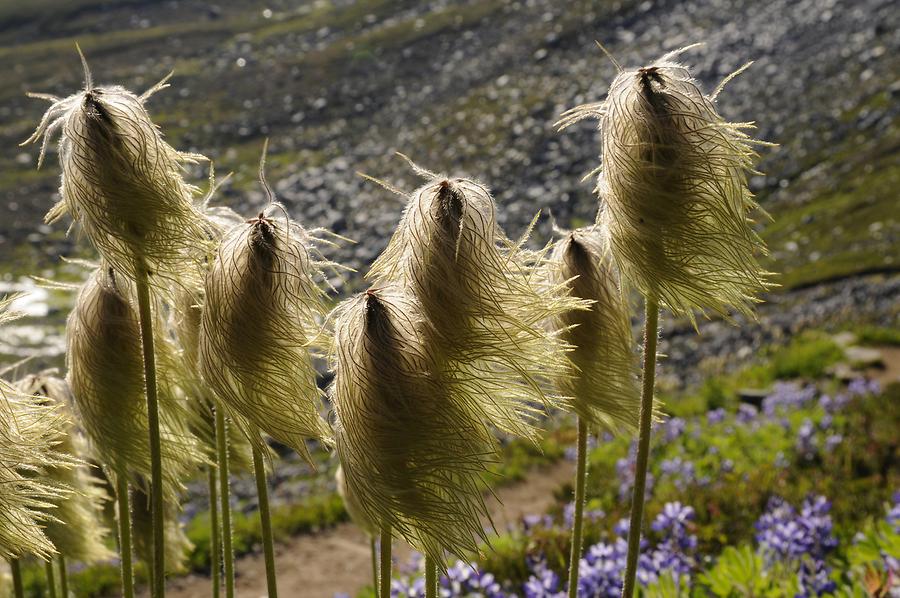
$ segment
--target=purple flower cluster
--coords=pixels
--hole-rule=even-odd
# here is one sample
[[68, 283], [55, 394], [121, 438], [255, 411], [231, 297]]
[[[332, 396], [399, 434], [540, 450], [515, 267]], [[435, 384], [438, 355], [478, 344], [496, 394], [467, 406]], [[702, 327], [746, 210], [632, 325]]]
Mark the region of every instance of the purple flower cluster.
[[790, 505], [780, 499], [772, 499], [768, 508], [756, 524], [758, 542], [769, 562], [797, 563], [801, 592], [800, 596], [819, 596], [834, 590], [836, 586], [830, 578], [830, 570], [825, 561], [826, 556], [837, 547], [838, 542], [832, 533], [833, 525], [829, 513], [831, 505], [825, 497], [819, 496], [805, 500], [799, 513]]
[[767, 510], [756, 523], [757, 534], [756, 538], [762, 548], [775, 558], [795, 559], [810, 556], [816, 559], [822, 559], [837, 546], [837, 541], [832, 534], [832, 522], [829, 513], [831, 505], [829, 501], [820, 495], [805, 501], [799, 514], [791, 505], [778, 498], [772, 499]]
[[775, 384], [772, 391], [763, 401], [762, 405], [763, 411], [767, 416], [771, 417], [775, 415], [780, 411], [794, 410], [808, 405], [816, 398], [817, 390], [814, 385], [800, 386], [794, 383], [780, 382]]
[[[590, 509], [584, 509], [583, 514], [584, 524], [587, 525], [602, 520], [605, 516], [604, 511], [598, 509], [594, 510]], [[572, 527], [574, 523], [575, 502], [570, 502], [565, 505], [563, 512], [563, 520], [566, 527]]]
[[678, 439], [687, 429], [687, 422], [683, 418], [677, 417], [672, 417], [664, 422], [662, 425], [663, 434], [665, 442], [670, 443]]
[[726, 419], [727, 411], [722, 407], [716, 409], [708, 411], [706, 415], [708, 425], [713, 425], [721, 423]]
[[736, 416], [736, 421], [741, 424], [749, 424], [755, 421], [758, 415], [758, 409], [754, 406], [743, 402], [738, 408]]
[[857, 378], [849, 382], [847, 389], [847, 392], [852, 398], [877, 394], [881, 392], [881, 388], [880, 383], [876, 380], [864, 378]]
[[528, 581], [523, 585], [523, 591], [525, 598], [564, 598], [566, 595], [559, 576], [553, 571], [547, 567], [546, 563], [542, 560], [537, 560], [531, 563], [530, 570], [532, 574]]
[[893, 501], [894, 503], [889, 510], [886, 518], [889, 525], [891, 525], [898, 534], [900, 534], [900, 492], [896, 492], [893, 496]]
[[[616, 470], [619, 481], [619, 498], [623, 500], [630, 500], [635, 479], [636, 472], [637, 446], [636, 442], [632, 442], [629, 447], [627, 457], [618, 459], [616, 463]], [[653, 475], [648, 471], [646, 476], [645, 497], [650, 497], [655, 481]]]
[[[643, 587], [654, 583], [666, 574], [677, 578], [689, 577], [696, 565], [697, 538], [689, 532], [695, 515], [693, 508], [676, 503], [667, 503], [650, 526], [657, 540], [654, 546], [648, 540], [642, 540], [642, 550], [638, 565], [638, 581]], [[615, 537], [608, 542], [601, 542], [587, 547], [579, 564], [579, 596], [602, 598], [620, 596], [622, 589], [621, 582], [626, 565], [628, 520], [621, 520], [614, 528]], [[457, 562], [440, 579], [440, 595], [444, 598], [468, 597], [503, 598], [515, 598], [515, 593], [508, 594], [492, 574], [479, 570], [476, 564]], [[566, 594], [565, 580], [556, 572], [548, 567], [546, 561], [540, 557], [529, 561], [530, 578], [521, 588], [523, 598], [563, 598]], [[423, 577], [418, 576], [392, 580], [392, 597], [422, 598], [425, 590]], [[542, 517], [536, 519], [541, 524], [545, 523]]]
[[[439, 581], [440, 593], [442, 597], [461, 597], [506, 598], [501, 586], [496, 580], [492, 574], [480, 571], [475, 563], [466, 564], [460, 560], [454, 565], [448, 568], [446, 575], [442, 575]], [[425, 596], [425, 581], [423, 577], [402, 579], [393, 579], [391, 586], [391, 596], [399, 598], [421, 598]]]
[[672, 480], [676, 488], [681, 491], [685, 490], [691, 485], [697, 482], [696, 475], [696, 469], [694, 463], [681, 457], [673, 457], [675, 458], [663, 460], [660, 464], [661, 478], [668, 478]]
[[[697, 538], [689, 532], [689, 526], [694, 517], [694, 509], [676, 502], [667, 504], [651, 525], [652, 530], [659, 536], [659, 540], [654, 547], [646, 540], [642, 540], [642, 550], [639, 558], [637, 575], [639, 583], [644, 586], [657, 582], [664, 575], [670, 575], [676, 578], [689, 575], [697, 563], [693, 555], [697, 546]], [[588, 548], [579, 564], [579, 596], [598, 598], [615, 598], [621, 595], [621, 582], [626, 565], [628, 520], [622, 520], [615, 527], [616, 538], [608, 542], [600, 542]]]

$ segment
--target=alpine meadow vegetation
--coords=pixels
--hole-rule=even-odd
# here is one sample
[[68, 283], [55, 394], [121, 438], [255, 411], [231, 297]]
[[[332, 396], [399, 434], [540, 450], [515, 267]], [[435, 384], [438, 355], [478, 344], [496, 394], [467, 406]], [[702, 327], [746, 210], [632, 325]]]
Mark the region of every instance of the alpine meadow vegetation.
[[[435, 173], [402, 156], [422, 183], [409, 193], [363, 174], [403, 200], [403, 212], [383, 250], [361, 276], [334, 256], [350, 239], [293, 218], [265, 179], [267, 140], [258, 167], [264, 203], [242, 216], [219, 204], [213, 165], [207, 194], [187, 179], [209, 161], [171, 147], [149, 113], [150, 100], [169, 85], [169, 76], [139, 95], [117, 85], [97, 85], [80, 48], [85, 88], [67, 97], [30, 94], [51, 103], [26, 143], [40, 143], [38, 168], [57, 135], [61, 198], [45, 215], [48, 225], [69, 219], [94, 252], [66, 323], [66, 372], [30, 371], [27, 361], [0, 372], [0, 557], [10, 562], [12, 595], [138, 595], [146, 584], [151, 598], [165, 598], [168, 578], [190, 570], [208, 576], [211, 596], [236, 597], [236, 558], [261, 547], [268, 597], [278, 596], [278, 573], [294, 562], [275, 543], [292, 534], [352, 520], [369, 539], [371, 582], [365, 596], [465, 597], [890, 596], [900, 575], [900, 494], [895, 494], [897, 390], [863, 379], [822, 382], [818, 378], [842, 350], [820, 339], [786, 349], [773, 363], [707, 380], [693, 403], [668, 404], [656, 376], [662, 310], [698, 329], [697, 315], [739, 323], [774, 285], [754, 218], [767, 218], [747, 185], [764, 143], [750, 137], [750, 122], [728, 122], [716, 108], [721, 91], [747, 64], [706, 93], [683, 61], [688, 45], [639, 68], [618, 68], [605, 97], [567, 110], [553, 126], [562, 131], [591, 118], [599, 121], [600, 164], [595, 171], [596, 221], [553, 228], [554, 238], [541, 241], [535, 231], [541, 212], [518, 238], [504, 230], [503, 208], [486, 183], [462, 175], [454, 163]], [[491, 493], [533, 464], [568, 459], [576, 464], [559, 506], [502, 529], [492, 520]], [[327, 492], [288, 504], [268, 498], [280, 459], [290, 451], [330, 484]], [[240, 476], [253, 477], [253, 507], [236, 501], [233, 483]], [[206, 510], [186, 512], [183, 502], [189, 485], [205, 489]], [[751, 379], [769, 391], [741, 402], [736, 391]], [[407, 542], [416, 557], [408, 568], [393, 553], [396, 542]], [[0, 299], [0, 326], [15, 319], [12, 296]], [[850, 485], [869, 502], [856, 510], [842, 494]]]

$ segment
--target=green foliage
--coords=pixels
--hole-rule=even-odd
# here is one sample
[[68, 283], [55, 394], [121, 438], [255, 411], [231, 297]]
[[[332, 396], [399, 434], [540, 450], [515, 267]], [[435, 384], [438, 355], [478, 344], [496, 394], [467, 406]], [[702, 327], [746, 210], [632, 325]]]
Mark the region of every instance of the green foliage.
[[487, 478], [489, 485], [494, 486], [512, 483], [523, 480], [531, 469], [556, 462], [564, 456], [566, 447], [574, 443], [574, 428], [568, 426], [550, 431], [536, 444], [521, 438], [514, 438], [504, 445], [500, 462], [493, 466]]
[[828, 337], [822, 333], [808, 332], [801, 335], [785, 347], [774, 354], [771, 360], [773, 378], [778, 379], [805, 378], [809, 379], [821, 377], [828, 366], [840, 360], [843, 356], [842, 350]]
[[[98, 598], [117, 595], [121, 589], [121, 573], [118, 565], [109, 563], [102, 563], [79, 570], [70, 567], [68, 579], [70, 593], [80, 598]], [[22, 565], [23, 584], [25, 596], [29, 598], [44, 598], [49, 595], [44, 562], [36, 559], [26, 559]], [[148, 579], [146, 566], [142, 563], [135, 563], [135, 581], [139, 584], [146, 583]]]
[[688, 596], [690, 591], [688, 580], [684, 578], [677, 580], [670, 574], [662, 576], [656, 583], [650, 585], [640, 591], [641, 598], [682, 598]]
[[706, 585], [715, 596], [725, 597], [754, 596], [761, 595], [767, 584], [767, 579], [763, 569], [763, 562], [762, 557], [751, 545], [744, 545], [739, 547], [728, 546], [720, 556], [715, 566], [700, 577], [700, 582]]
[[859, 343], [863, 345], [894, 346], [900, 346], [900, 328], [875, 326], [876, 325], [870, 325], [866, 326], [862, 326], [855, 330]]
[[[296, 534], [307, 533], [332, 526], [346, 520], [348, 516], [341, 500], [336, 492], [322, 495], [314, 495], [297, 503], [286, 505], [273, 505], [271, 511], [273, 535], [277, 541], [282, 541]], [[261, 532], [258, 511], [247, 512], [233, 511], [233, 546], [236, 557], [252, 552], [261, 542]], [[196, 547], [190, 556], [189, 565], [192, 570], [199, 572], [208, 572], [210, 565], [210, 521], [208, 511], [196, 517], [188, 524], [187, 536]]]
[[[776, 568], [761, 579], [762, 560], [753, 550], [756, 523], [772, 496], [778, 495], [798, 505], [810, 494], [823, 494], [832, 500], [832, 514], [842, 546], [850, 546], [857, 530], [872, 516], [882, 517], [891, 489], [900, 487], [900, 450], [895, 431], [900, 428], [900, 385], [891, 385], [879, 395], [859, 397], [839, 413], [828, 415], [816, 400], [801, 408], [781, 412], [777, 418], [758, 417], [752, 424], [740, 425], [730, 416], [720, 423], [709, 423], [704, 416], [688, 421], [686, 430], [673, 441], [664, 442], [657, 431], [650, 455], [650, 472], [654, 479], [653, 490], [646, 504], [647, 521], [651, 521], [667, 502], [678, 501], [695, 507], [697, 519], [690, 530], [697, 536], [700, 554], [724, 555], [706, 574], [715, 596], [741, 597], [749, 595], [779, 597], [796, 595], [796, 572]], [[569, 550], [570, 532], [563, 525], [536, 526], [525, 533], [517, 531], [502, 535], [481, 558], [482, 569], [516, 585], [527, 581], [526, 557], [543, 553], [550, 568], [563, 572]], [[588, 454], [588, 511], [602, 510], [606, 516], [585, 526], [586, 547], [608, 537], [615, 522], [628, 516], [628, 494], [620, 494], [616, 461], [627, 456], [628, 439], [618, 439], [599, 445]], [[797, 431], [808, 420], [815, 430], [829, 429], [817, 433], [820, 446], [826, 434], [841, 434], [844, 440], [831, 450], [820, 450], [809, 458], [797, 448]], [[851, 552], [858, 568], [877, 559], [878, 550], [899, 550], [883, 527]], [[678, 458], [693, 463], [695, 471], [690, 480], [669, 477], [662, 471], [661, 462]], [[671, 588], [664, 583], [645, 595], [668, 596]]]

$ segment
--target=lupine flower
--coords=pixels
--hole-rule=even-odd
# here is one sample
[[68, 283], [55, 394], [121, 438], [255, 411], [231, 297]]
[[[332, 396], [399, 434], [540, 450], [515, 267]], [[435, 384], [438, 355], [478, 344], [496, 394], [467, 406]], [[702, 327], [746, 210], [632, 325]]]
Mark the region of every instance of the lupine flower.
[[800, 587], [800, 591], [795, 598], [806, 598], [830, 595], [837, 589], [837, 583], [830, 578], [831, 569], [823, 560], [803, 560], [800, 564], [800, 568], [798, 574], [798, 579]]
[[894, 527], [895, 531], [900, 535], [900, 492], [896, 492], [893, 497], [893, 504], [889, 510], [886, 519], [889, 524]]
[[720, 423], [724, 421], [727, 414], [726, 410], [720, 407], [716, 409], [708, 411], [706, 415], [708, 425], [714, 425]]
[[[203, 289], [180, 289], [176, 296], [176, 301], [169, 326], [177, 343], [177, 352], [174, 356], [174, 362], [169, 364], [179, 385], [185, 392], [190, 413], [191, 431], [199, 441], [201, 450], [213, 463], [217, 458], [217, 452], [214, 408], [216, 404], [215, 394], [200, 374], [199, 347], [203, 297]], [[252, 450], [244, 430], [251, 428], [238, 413], [230, 413], [232, 421], [241, 419], [240, 425], [226, 426], [227, 443], [229, 452], [229, 467], [230, 471], [249, 470], [252, 466]], [[268, 455], [268, 445], [262, 447]]]
[[[95, 454], [116, 475], [140, 475], [149, 478], [151, 473], [148, 420], [141, 347], [138, 342], [140, 331], [131, 282], [106, 265], [101, 265], [82, 287], [67, 323], [67, 381], [72, 391], [76, 411]], [[203, 459], [196, 440], [189, 430], [191, 420], [183, 396], [172, 378], [163, 371], [159, 378], [161, 439], [164, 488], [173, 499], [182, 486], [182, 480], [195, 471], [196, 464]], [[160, 367], [173, 360], [173, 349], [168, 340], [159, 337], [154, 340]]]
[[382, 527], [387, 525], [420, 551], [443, 563], [445, 551], [461, 556], [477, 550], [477, 540], [485, 537], [481, 518], [487, 518], [481, 477], [498, 448], [477, 401], [444, 383], [427, 329], [430, 325], [414, 296], [392, 287], [384, 287], [352, 297], [338, 307], [335, 316], [335, 346], [331, 361], [335, 377], [330, 391], [336, 414], [335, 431], [336, 445], [349, 493], [356, 496], [366, 518]]
[[[636, 458], [636, 444], [632, 442], [629, 448], [628, 456], [617, 460], [616, 465], [616, 469], [620, 485], [619, 488], [619, 495], [620, 499], [625, 500], [631, 496], [635, 478]], [[645, 496], [649, 497], [652, 493], [655, 481], [653, 474], [648, 471], [647, 473], [645, 487]]]
[[232, 418], [237, 426], [245, 423], [243, 432], [261, 446], [258, 429], [263, 431], [310, 461], [305, 439], [317, 437], [330, 443], [331, 431], [319, 412], [323, 395], [317, 385], [310, 348], [323, 343], [320, 333], [326, 312], [324, 292], [317, 283], [322, 267], [332, 266], [318, 257], [312, 232], [286, 217], [281, 220], [261, 214], [227, 232], [207, 275], [200, 336], [200, 358], [201, 372], [226, 409], [237, 415]]
[[167, 86], [167, 77], [139, 96], [119, 86], [95, 86], [83, 55], [85, 89], [66, 98], [35, 94], [52, 102], [28, 143], [43, 138], [39, 161], [39, 167], [51, 136], [61, 130], [59, 158], [62, 169], [61, 201], [48, 212], [46, 222], [54, 222], [67, 212], [80, 225], [105, 261], [116, 271], [134, 280], [138, 267], [153, 273], [158, 287], [170, 287], [178, 282], [200, 277], [198, 267], [207, 251], [208, 225], [193, 202], [194, 188], [182, 179], [183, 167], [203, 157], [179, 152], [165, 142], [157, 126], [152, 122], [144, 104], [149, 97]]
[[602, 135], [602, 168], [597, 187], [603, 205], [600, 219], [610, 232], [612, 252], [623, 273], [645, 296], [655, 297], [677, 314], [691, 315], [694, 309], [708, 309], [724, 314], [729, 305], [749, 314], [757, 294], [767, 288], [766, 273], [756, 261], [765, 251], [764, 244], [752, 228], [749, 214], [758, 208], [745, 182], [757, 155], [743, 130], [753, 126], [748, 123], [728, 123], [718, 113], [714, 104], [719, 90], [708, 96], [702, 92], [686, 67], [675, 61], [685, 48], [667, 54], [647, 67], [620, 71], [610, 86], [606, 101], [577, 107], [565, 113], [558, 124], [561, 129], [586, 118], [599, 118]]
[[545, 562], [539, 560], [532, 564], [531, 569], [532, 575], [523, 587], [523, 591], [525, 598], [564, 598], [567, 593], [560, 588], [561, 584], [559, 576], [553, 571], [547, 567]]
[[[584, 520], [586, 524], [596, 522], [602, 520], [605, 516], [604, 511], [597, 509], [589, 509], [585, 508], [583, 515]], [[566, 527], [572, 527], [574, 519], [575, 502], [569, 502], [564, 506], [563, 513], [563, 521]]]
[[[53, 501], [53, 508], [47, 511], [51, 517], [47, 520], [44, 532], [59, 553], [69, 559], [85, 563], [92, 563], [111, 557], [111, 552], [105, 547], [105, 538], [109, 532], [103, 521], [103, 504], [109, 499], [100, 481], [91, 474], [86, 465], [79, 463], [74, 466], [53, 466], [45, 468], [45, 477], [73, 491], [70, 495], [60, 493], [58, 500]], [[86, 441], [75, 426], [71, 411], [72, 407], [71, 393], [65, 381], [45, 373], [38, 375], [30, 375], [17, 382], [16, 386], [23, 395], [32, 396], [38, 403], [50, 406], [64, 416], [60, 438], [55, 450], [72, 458], [82, 460], [88, 456]]]
[[740, 424], [748, 424], [755, 420], [758, 414], [758, 409], [752, 405], [744, 403], [742, 403], [738, 408], [736, 419]]
[[676, 417], [672, 417], [663, 422], [661, 426], [663, 429], [664, 438], [666, 442], [673, 442], [683, 434], [687, 427], [687, 422], [682, 418]]
[[663, 460], [660, 464], [660, 471], [662, 476], [672, 479], [676, 487], [680, 490], [684, 490], [690, 485], [696, 482], [696, 471], [694, 463], [680, 457]]
[[544, 327], [545, 322], [582, 304], [566, 295], [561, 286], [547, 282], [553, 279], [543, 252], [529, 252], [507, 238], [497, 226], [494, 201], [486, 187], [471, 180], [441, 176], [415, 168], [430, 181], [412, 193], [396, 233], [367, 276], [378, 286], [397, 282], [415, 296], [425, 317], [431, 322], [429, 343], [438, 360], [438, 366], [457, 391], [466, 395], [496, 429], [535, 440], [537, 433], [534, 423], [543, 406], [559, 405], [559, 398], [546, 391], [547, 382], [571, 375], [563, 340]]
[[876, 380], [868, 380], [865, 378], [856, 378], [849, 383], [847, 387], [847, 391], [852, 397], [863, 396], [871, 394], [878, 394], [880, 391], [880, 383]]
[[757, 542], [775, 558], [799, 558], [806, 555], [820, 560], [837, 546], [837, 541], [832, 534], [832, 522], [829, 514], [830, 504], [822, 495], [805, 501], [799, 514], [788, 504], [778, 499], [773, 499], [768, 509], [756, 524], [757, 532]]
[[782, 411], [795, 410], [810, 404], [816, 398], [816, 388], [812, 385], [800, 386], [795, 383], [787, 382], [779, 382], [774, 385], [773, 391], [763, 400], [762, 406], [763, 411], [767, 416], [771, 417]]
[[466, 563], [458, 560], [455, 565], [448, 568], [446, 574], [440, 576], [441, 596], [450, 596], [492, 598], [505, 598], [506, 595], [492, 574], [480, 571], [475, 563]]
[[565, 285], [572, 297], [593, 302], [585, 309], [574, 309], [559, 316], [555, 322], [564, 340], [572, 346], [570, 373], [557, 383], [561, 394], [572, 397], [574, 411], [591, 426], [615, 432], [632, 432], [636, 430], [640, 408], [640, 401], [635, 372], [635, 361], [628, 303], [619, 286], [618, 276], [608, 252], [608, 240], [597, 226], [566, 232], [561, 240], [557, 242], [550, 258], [558, 267], [554, 269], [557, 283]]

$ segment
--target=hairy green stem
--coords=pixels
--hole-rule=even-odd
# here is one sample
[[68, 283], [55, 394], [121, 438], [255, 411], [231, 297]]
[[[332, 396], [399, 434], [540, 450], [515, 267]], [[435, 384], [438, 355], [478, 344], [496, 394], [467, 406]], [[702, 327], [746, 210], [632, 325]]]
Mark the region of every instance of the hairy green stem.
[[425, 557], [425, 586], [426, 598], [437, 598], [437, 571], [436, 564], [433, 558], [427, 555]]
[[58, 564], [60, 580], [60, 589], [62, 598], [68, 598], [69, 594], [68, 587], [68, 576], [66, 559], [61, 554], [58, 558]]
[[571, 543], [568, 594], [569, 598], [577, 598], [579, 574], [579, 569], [583, 540], [583, 517], [586, 483], [586, 459], [588, 428], [585, 420], [579, 416], [578, 421], [577, 450], [576, 471], [574, 494], [574, 523]]
[[165, 535], [160, 428], [154, 342], [148, 273], [143, 262], [136, 264], [136, 286], [139, 310], [146, 394], [148, 409], [149, 436], [151, 463], [151, 509], [153, 528], [153, 578], [151, 586], [154, 598], [163, 598], [165, 594]]
[[370, 553], [372, 569], [372, 580], [375, 598], [379, 598], [380, 594], [379, 581], [377, 540], [375, 535], [370, 535]]
[[57, 589], [55, 581], [53, 559], [51, 558], [45, 562], [45, 570], [47, 582], [48, 594], [48, 598], [57, 598]]
[[9, 562], [12, 576], [14, 597], [17, 598], [24, 598], [24, 589], [21, 571], [20, 559], [16, 558], [12, 558]]
[[218, 457], [220, 492], [221, 517], [222, 521], [222, 542], [226, 598], [234, 598], [234, 561], [232, 543], [232, 531], [229, 484], [229, 461], [227, 441], [227, 426], [224, 413], [220, 407], [216, 407], [215, 412], [217, 453]]
[[275, 566], [274, 545], [271, 522], [266, 472], [262, 451], [254, 443], [253, 448], [253, 457], [260, 515], [268, 594], [269, 598], [277, 598], [277, 584], [275, 572]]
[[209, 503], [211, 532], [210, 545], [210, 573], [212, 584], [212, 594], [214, 598], [219, 598], [220, 594], [221, 566], [220, 519], [218, 513], [218, 496], [216, 467], [211, 465], [208, 469], [208, 483]]
[[391, 548], [392, 536], [391, 527], [388, 523], [382, 526], [380, 544], [380, 560], [379, 558], [380, 574], [379, 580], [380, 588], [380, 597], [385, 598], [390, 596], [391, 576], [392, 565], [391, 556]]
[[116, 495], [118, 506], [118, 520], [119, 542], [122, 585], [124, 598], [134, 598], [134, 583], [132, 559], [132, 539], [130, 499], [127, 479], [124, 473], [116, 473]]
[[634, 593], [637, 565], [640, 548], [640, 544], [650, 443], [657, 350], [659, 306], [656, 297], [646, 297], [645, 302], [645, 319], [643, 361], [643, 377], [641, 398], [638, 449], [632, 500], [628, 544], [627, 563], [622, 598], [631, 598]]

